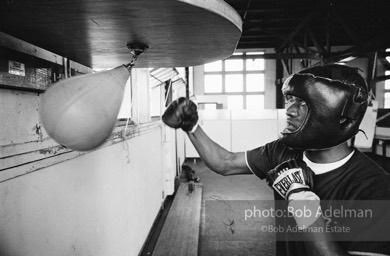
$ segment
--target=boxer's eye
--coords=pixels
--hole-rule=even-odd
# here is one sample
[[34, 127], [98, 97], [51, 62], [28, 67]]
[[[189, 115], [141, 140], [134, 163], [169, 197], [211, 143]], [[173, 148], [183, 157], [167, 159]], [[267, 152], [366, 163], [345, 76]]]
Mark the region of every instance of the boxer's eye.
[[306, 102], [299, 98], [296, 98], [297, 105], [298, 104], [302, 106], [306, 105]]
[[303, 100], [295, 96], [290, 95], [286, 95], [285, 100], [286, 98], [286, 105], [291, 106], [292, 104], [296, 104], [300, 106], [305, 106], [306, 104], [307, 103]]
[[294, 97], [290, 95], [287, 95], [285, 98], [286, 104], [290, 106], [290, 105], [294, 104]]

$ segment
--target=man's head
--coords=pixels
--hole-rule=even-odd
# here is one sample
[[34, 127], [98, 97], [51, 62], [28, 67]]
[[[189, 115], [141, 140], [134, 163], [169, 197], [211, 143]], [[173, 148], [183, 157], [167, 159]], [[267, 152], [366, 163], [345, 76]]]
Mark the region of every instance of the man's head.
[[305, 104], [300, 108], [303, 112], [306, 108], [306, 115], [302, 117], [303, 113], [299, 118], [303, 118], [299, 123], [295, 118], [289, 111], [294, 104], [287, 109], [287, 128], [282, 132], [280, 140], [288, 146], [294, 148], [308, 150], [319, 150], [333, 147], [346, 141], [356, 135], [368, 104], [368, 93], [366, 84], [364, 80], [359, 74], [357, 69], [341, 65], [333, 64], [329, 65], [309, 68], [299, 72], [288, 78], [283, 85], [282, 91], [288, 102], [290, 98], [298, 99]]

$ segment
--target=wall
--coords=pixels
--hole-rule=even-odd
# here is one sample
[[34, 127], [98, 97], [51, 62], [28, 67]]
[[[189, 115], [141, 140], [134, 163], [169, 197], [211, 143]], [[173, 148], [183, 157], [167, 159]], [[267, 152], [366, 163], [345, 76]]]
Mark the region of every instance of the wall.
[[[209, 137], [217, 143], [226, 149], [233, 152], [243, 152], [261, 146], [278, 138], [280, 132], [284, 129], [286, 116], [284, 108], [279, 110], [263, 110], [259, 111], [251, 110], [199, 110], [199, 124]], [[186, 139], [186, 157], [197, 158], [199, 156], [187, 136]]]
[[[102, 146], [89, 152], [79, 152], [68, 149], [58, 144], [48, 136], [39, 119], [38, 111], [41, 91], [26, 91], [22, 88], [6, 86], [0, 79], [0, 118], [2, 122], [0, 129], [0, 255], [119, 255], [138, 255], [156, 218], [165, 197], [173, 193], [176, 164], [175, 131], [164, 126], [161, 121], [149, 122], [150, 116], [146, 115], [148, 106], [148, 72], [144, 70], [133, 70], [130, 98], [140, 98], [133, 102], [131, 126], [125, 126], [127, 121], [119, 121], [112, 134]], [[32, 56], [18, 56], [20, 62], [24, 59], [36, 59]]]
[[142, 246], [160, 208], [165, 175], [163, 169], [164, 154], [162, 144], [162, 131], [159, 125], [125, 142], [118, 143], [44, 169], [33, 173], [0, 183], [0, 255], [137, 255]]

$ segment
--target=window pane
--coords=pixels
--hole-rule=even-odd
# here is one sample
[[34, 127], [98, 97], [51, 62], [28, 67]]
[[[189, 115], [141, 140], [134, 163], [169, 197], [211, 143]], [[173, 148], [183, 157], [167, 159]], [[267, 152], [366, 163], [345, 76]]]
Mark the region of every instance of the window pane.
[[[385, 80], [385, 88], [386, 90], [390, 90], [390, 79], [386, 79], [388, 80]], [[390, 75], [390, 71], [386, 71], [385, 73], [386, 77], [388, 75]]]
[[257, 55], [264, 54], [264, 52], [246, 52], [246, 55]]
[[250, 71], [255, 70], [264, 70], [264, 59], [247, 59], [246, 62], [246, 70]]
[[264, 109], [264, 95], [248, 95], [246, 99], [246, 109]]
[[390, 80], [388, 79], [389, 80], [385, 80], [385, 88], [386, 90], [390, 90]]
[[384, 95], [384, 108], [390, 108], [390, 92], [386, 92]]
[[205, 93], [218, 93], [222, 92], [222, 75], [205, 75], [204, 78], [204, 89]]
[[227, 97], [228, 109], [243, 109], [243, 96], [241, 95], [230, 95]]
[[225, 91], [228, 92], [243, 92], [243, 75], [241, 74], [236, 74], [232, 75], [226, 75], [225, 78]]
[[230, 60], [226, 60], [225, 63], [225, 70], [228, 71], [242, 71], [243, 69], [243, 60], [241, 59], [232, 59]]
[[209, 63], [204, 65], [204, 71], [210, 71], [208, 72], [213, 71], [222, 71], [222, 61], [217, 61], [215, 62]]
[[264, 74], [247, 74], [246, 77], [246, 91], [249, 92], [260, 92], [264, 91]]

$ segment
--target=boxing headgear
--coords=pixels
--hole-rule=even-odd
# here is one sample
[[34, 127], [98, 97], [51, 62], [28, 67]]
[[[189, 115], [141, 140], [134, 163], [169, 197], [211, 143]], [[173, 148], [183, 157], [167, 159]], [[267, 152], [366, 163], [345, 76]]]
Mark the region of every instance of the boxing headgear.
[[329, 148], [341, 144], [356, 135], [368, 105], [368, 95], [367, 86], [364, 79], [358, 73], [358, 69], [340, 65], [334, 64], [330, 65], [314, 67], [303, 70], [295, 74], [286, 80], [282, 88], [283, 95], [290, 95], [298, 97], [305, 101], [308, 108], [307, 116], [301, 126], [293, 132], [282, 132], [280, 140], [289, 147], [306, 150], [317, 150]]

